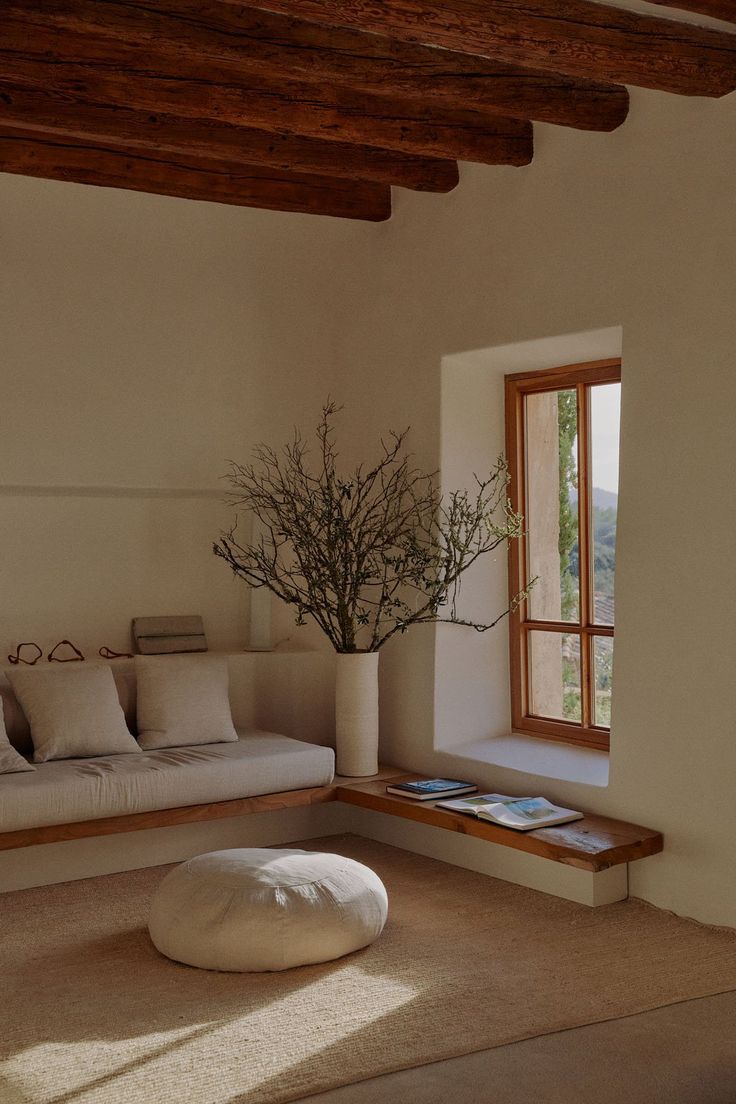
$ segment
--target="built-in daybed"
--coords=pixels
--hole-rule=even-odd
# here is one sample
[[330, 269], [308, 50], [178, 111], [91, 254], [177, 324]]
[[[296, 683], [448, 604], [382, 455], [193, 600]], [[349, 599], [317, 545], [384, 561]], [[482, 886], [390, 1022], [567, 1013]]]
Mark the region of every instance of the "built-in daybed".
[[[34, 771], [0, 774], [0, 851], [40, 843], [234, 815], [265, 808], [277, 808], [333, 798], [334, 749], [267, 732], [238, 732], [238, 741], [163, 748], [151, 751], [80, 758], [58, 759], [34, 764]], [[29, 726], [5, 674], [0, 677], [0, 693], [8, 737], [13, 746], [30, 760], [33, 752]], [[136, 682], [132, 665], [113, 669], [118, 696], [131, 732], [136, 732]]]

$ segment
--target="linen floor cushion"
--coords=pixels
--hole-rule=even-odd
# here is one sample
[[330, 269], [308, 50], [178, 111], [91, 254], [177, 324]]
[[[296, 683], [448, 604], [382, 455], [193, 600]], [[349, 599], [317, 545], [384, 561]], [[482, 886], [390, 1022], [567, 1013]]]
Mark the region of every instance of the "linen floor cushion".
[[138, 742], [144, 750], [191, 745], [236, 741], [238, 737], [233, 724], [228, 692], [229, 682], [227, 660], [223, 657], [197, 655], [193, 656], [136, 656]]
[[90, 664], [84, 662], [45, 668], [16, 669], [8, 673], [9, 680], [29, 723], [34, 749], [34, 762], [42, 762], [55, 759], [99, 756], [126, 753], [139, 753], [140, 749], [127, 727], [110, 666]]
[[2, 699], [0, 699], [0, 774], [16, 773], [36, 770], [12, 745], [7, 735], [2, 705]]
[[291, 849], [254, 849], [226, 850], [198, 856], [176, 868], [164, 878], [153, 900], [148, 929], [155, 948], [171, 959], [205, 969], [248, 972], [281, 970], [335, 959], [368, 945], [380, 935], [387, 917], [388, 905], [385, 888], [376, 874], [362, 863], [339, 855]]

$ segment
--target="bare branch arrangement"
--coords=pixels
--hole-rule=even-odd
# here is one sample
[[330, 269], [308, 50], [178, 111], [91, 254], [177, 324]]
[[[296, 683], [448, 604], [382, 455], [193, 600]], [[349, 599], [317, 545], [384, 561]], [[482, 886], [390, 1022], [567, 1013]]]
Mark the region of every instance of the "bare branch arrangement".
[[316, 465], [300, 432], [279, 452], [262, 444], [254, 451], [254, 463], [245, 466], [232, 462], [228, 478], [234, 489], [228, 497], [232, 504], [250, 511], [263, 523], [262, 535], [250, 544], [237, 541], [237, 524], [213, 546], [214, 553], [227, 562], [235, 574], [254, 588], [265, 587], [296, 610], [297, 625], [312, 617], [339, 653], [374, 652], [395, 635], [418, 623], [441, 622], [465, 625], [483, 633], [497, 624], [526, 596], [520, 593], [489, 625], [463, 619], [456, 612], [461, 576], [480, 558], [522, 534], [522, 517], [512, 511], [507, 495], [508, 467], [502, 456], [484, 480], [477, 477], [474, 492], [454, 491], [445, 504], [435, 485], [435, 476], [412, 466], [410, 455], [402, 454], [408, 429], [382, 442], [382, 456], [371, 469], [359, 464], [347, 477], [338, 474], [334, 422], [340, 408], [328, 400], [316, 430], [318, 448]]

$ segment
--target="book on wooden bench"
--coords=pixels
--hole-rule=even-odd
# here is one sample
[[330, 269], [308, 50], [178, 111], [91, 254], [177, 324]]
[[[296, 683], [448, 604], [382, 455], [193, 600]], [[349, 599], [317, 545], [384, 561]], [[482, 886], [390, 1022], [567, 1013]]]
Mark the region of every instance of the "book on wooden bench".
[[501, 826], [524, 831], [570, 822], [584, 817], [581, 812], [556, 806], [542, 797], [515, 797], [491, 793], [456, 800], [440, 801], [437, 806], [457, 812], [466, 813]]
[[401, 782], [394, 782], [386, 786], [386, 792], [418, 800], [435, 800], [442, 797], [457, 797], [462, 794], [475, 793], [478, 788], [475, 784], [466, 781], [440, 778]]

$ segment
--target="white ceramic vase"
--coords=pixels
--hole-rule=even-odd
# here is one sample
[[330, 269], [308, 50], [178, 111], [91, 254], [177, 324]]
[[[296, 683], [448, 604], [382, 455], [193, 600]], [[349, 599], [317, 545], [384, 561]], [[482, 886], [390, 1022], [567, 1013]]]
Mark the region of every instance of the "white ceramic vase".
[[379, 653], [375, 652], [336, 653], [336, 773], [351, 777], [364, 777], [375, 775], [378, 770], [378, 746], [379, 724], [378, 697], [378, 667]]

